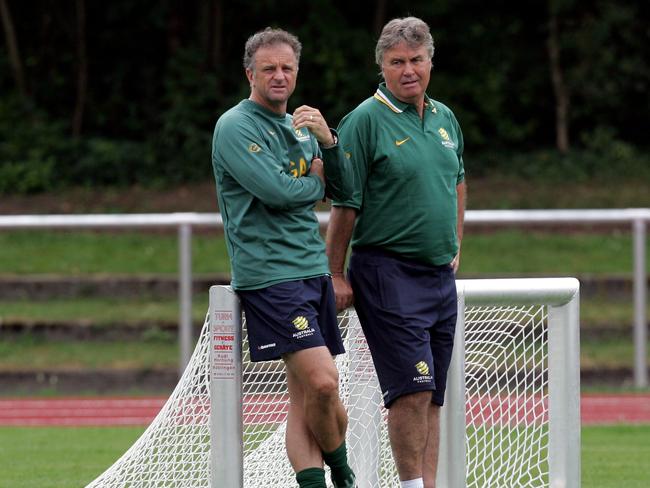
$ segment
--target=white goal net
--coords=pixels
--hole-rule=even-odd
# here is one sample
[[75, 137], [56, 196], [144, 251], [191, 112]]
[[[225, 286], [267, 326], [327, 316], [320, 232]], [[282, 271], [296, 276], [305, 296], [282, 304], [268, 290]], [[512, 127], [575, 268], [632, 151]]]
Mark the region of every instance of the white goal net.
[[[459, 324], [442, 423], [441, 452], [438, 487], [548, 487], [579, 486], [579, 400], [577, 282], [571, 279], [481, 280], [459, 281]], [[167, 487], [252, 488], [297, 486], [285, 453], [284, 440], [288, 399], [282, 362], [250, 363], [244, 326], [239, 325], [239, 310], [235, 295], [226, 287], [212, 287], [211, 308], [191, 360], [175, 391], [145, 433], [117, 462], [87, 487]], [[360, 488], [390, 488], [400, 486], [387, 437], [386, 416], [369, 352], [353, 309], [339, 317], [347, 353], [336, 358], [340, 379], [340, 395], [349, 413], [348, 441], [349, 459], [356, 473]]]

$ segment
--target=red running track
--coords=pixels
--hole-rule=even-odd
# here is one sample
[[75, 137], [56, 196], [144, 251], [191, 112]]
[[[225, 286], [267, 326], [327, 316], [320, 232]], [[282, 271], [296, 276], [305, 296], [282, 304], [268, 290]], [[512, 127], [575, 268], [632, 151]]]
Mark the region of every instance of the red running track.
[[[165, 403], [166, 398], [65, 398], [61, 399], [0, 399], [0, 426], [146, 426], [152, 421]], [[629, 424], [650, 423], [650, 394], [606, 395], [587, 394], [581, 397], [581, 419], [583, 425], [624, 423]]]

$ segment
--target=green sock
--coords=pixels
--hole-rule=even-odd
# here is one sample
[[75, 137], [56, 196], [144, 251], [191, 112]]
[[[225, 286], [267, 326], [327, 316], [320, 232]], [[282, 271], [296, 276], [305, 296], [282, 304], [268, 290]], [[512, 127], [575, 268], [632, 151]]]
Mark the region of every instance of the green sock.
[[296, 479], [300, 488], [326, 488], [325, 475], [324, 469], [314, 467], [312, 468], [308, 468], [301, 471], [296, 474]]
[[354, 474], [347, 461], [347, 450], [345, 441], [336, 449], [330, 453], [323, 452], [323, 458], [325, 462], [331, 469], [331, 477], [335, 488], [341, 488], [354, 487], [355, 478]]

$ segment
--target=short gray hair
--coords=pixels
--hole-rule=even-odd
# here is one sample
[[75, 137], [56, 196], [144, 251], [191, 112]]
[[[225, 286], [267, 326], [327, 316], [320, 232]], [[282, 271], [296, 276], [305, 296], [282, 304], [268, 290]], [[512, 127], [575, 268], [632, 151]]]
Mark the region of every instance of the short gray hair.
[[299, 62], [302, 46], [297, 37], [290, 33], [281, 29], [273, 29], [269, 27], [260, 31], [249, 37], [245, 45], [245, 50], [243, 60], [244, 69], [253, 69], [254, 63], [254, 58], [255, 54], [259, 48], [283, 43], [289, 45], [292, 49], [296, 57], [296, 61]]
[[381, 68], [385, 51], [393, 48], [401, 42], [406, 42], [409, 47], [414, 48], [424, 46], [427, 50], [430, 59], [432, 59], [434, 54], [434, 42], [428, 25], [420, 19], [415, 17], [408, 17], [404, 18], [397, 18], [390, 21], [384, 26], [376, 46], [375, 54], [376, 58], [376, 62]]

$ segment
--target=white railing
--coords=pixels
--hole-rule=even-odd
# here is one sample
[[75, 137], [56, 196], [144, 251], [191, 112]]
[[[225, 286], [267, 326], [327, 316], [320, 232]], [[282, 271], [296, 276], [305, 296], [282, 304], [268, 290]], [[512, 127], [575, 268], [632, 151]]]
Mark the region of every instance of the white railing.
[[[650, 220], [650, 208], [632, 209], [520, 210], [468, 210], [465, 215], [466, 226], [498, 225], [511, 226], [547, 225], [562, 226], [622, 224], [630, 224], [633, 236], [634, 316], [634, 381], [636, 388], [648, 387], [647, 360], [647, 319], [646, 315], [647, 293], [646, 244], [647, 224]], [[180, 303], [179, 318], [180, 369], [181, 374], [190, 359], [193, 343], [191, 321], [191, 285], [192, 281], [191, 242], [193, 227], [224, 227], [219, 213], [171, 213], [167, 214], [144, 214], [34, 215], [0, 216], [0, 229], [91, 228], [122, 228], [173, 227], [178, 230], [179, 250], [179, 299]], [[327, 225], [329, 214], [321, 211], [317, 216], [322, 225]]]

